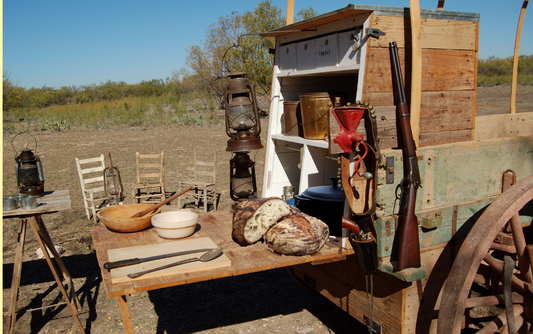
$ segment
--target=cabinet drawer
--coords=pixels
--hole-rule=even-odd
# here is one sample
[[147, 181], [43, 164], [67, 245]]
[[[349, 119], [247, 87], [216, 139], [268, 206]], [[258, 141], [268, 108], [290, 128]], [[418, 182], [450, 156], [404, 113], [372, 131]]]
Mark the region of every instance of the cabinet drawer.
[[342, 67], [352, 67], [360, 64], [360, 49], [353, 49], [355, 40], [361, 43], [361, 34], [362, 28], [357, 27], [352, 30], [332, 34], [302, 41], [287, 44], [280, 46], [279, 61], [279, 67], [281, 71], [289, 71], [294, 70], [298, 71], [309, 70], [313, 70], [321, 68]]
[[280, 47], [279, 62], [279, 66], [280, 70], [284, 71], [285, 70], [292, 70], [296, 69], [296, 45], [297, 44], [294, 43], [286, 45]]

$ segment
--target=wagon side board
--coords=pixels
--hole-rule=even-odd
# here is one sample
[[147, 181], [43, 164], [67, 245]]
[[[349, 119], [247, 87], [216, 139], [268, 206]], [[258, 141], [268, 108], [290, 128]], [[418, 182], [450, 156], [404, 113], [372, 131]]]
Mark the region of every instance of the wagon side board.
[[[422, 253], [421, 258], [422, 264], [428, 271], [427, 277], [415, 282], [406, 282], [385, 273], [377, 271], [372, 275], [373, 283], [373, 321], [382, 328], [382, 333], [392, 334], [407, 333], [435, 333], [438, 315], [439, 295], [453, 261], [452, 251], [459, 250], [459, 245], [451, 247], [451, 243]], [[370, 283], [366, 286], [365, 273], [360, 265], [356, 254], [349, 256], [343, 261], [320, 265], [303, 264], [288, 269], [295, 279], [302, 285], [321, 294], [360, 322], [365, 323], [365, 318], [370, 319], [370, 307], [367, 290], [370, 291]]]

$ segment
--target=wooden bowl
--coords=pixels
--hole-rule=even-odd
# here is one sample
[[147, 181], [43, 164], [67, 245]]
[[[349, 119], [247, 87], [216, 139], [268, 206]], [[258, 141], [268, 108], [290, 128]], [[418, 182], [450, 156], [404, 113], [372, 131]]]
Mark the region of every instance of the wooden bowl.
[[120, 232], [134, 232], [142, 230], [151, 225], [151, 217], [161, 211], [161, 206], [153, 212], [142, 217], [134, 218], [129, 218], [129, 217], [154, 205], [152, 204], [130, 204], [128, 205], [122, 205], [110, 207], [97, 212], [97, 216], [104, 224], [108, 228], [113, 231]]

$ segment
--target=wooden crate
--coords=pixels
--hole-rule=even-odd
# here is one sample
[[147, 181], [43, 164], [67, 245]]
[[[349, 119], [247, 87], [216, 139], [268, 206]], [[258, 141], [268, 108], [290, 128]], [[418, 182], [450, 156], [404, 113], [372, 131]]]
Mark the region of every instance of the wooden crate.
[[[422, 84], [420, 122], [420, 147], [473, 140], [475, 109], [477, 62], [479, 22], [470, 16], [459, 15], [446, 19], [426, 17], [422, 19]], [[378, 38], [369, 38], [362, 95], [362, 99], [374, 107], [377, 117], [380, 142], [381, 148], [390, 148], [399, 146], [396, 126], [396, 115], [392, 89], [391, 67], [388, 44], [394, 40], [397, 44], [406, 94], [409, 101], [411, 81], [411, 41], [410, 20], [409, 16], [394, 16], [374, 13], [370, 19], [370, 28], [379, 29], [387, 34]], [[339, 131], [336, 122], [332, 117], [330, 121], [331, 134], [330, 139]], [[342, 153], [340, 149], [331, 139], [330, 146], [330, 153]], [[364, 128], [360, 127], [360, 132], [364, 133]]]

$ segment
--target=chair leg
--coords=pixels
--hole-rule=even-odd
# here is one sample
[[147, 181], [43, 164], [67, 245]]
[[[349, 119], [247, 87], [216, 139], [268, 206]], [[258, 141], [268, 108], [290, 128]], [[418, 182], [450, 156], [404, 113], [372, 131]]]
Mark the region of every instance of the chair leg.
[[[178, 208], [180, 209], [182, 208], [181, 203], [181, 197], [182, 196], [178, 197]], [[178, 193], [181, 192], [181, 183], [179, 183], [178, 186]], [[182, 195], [183, 196], [186, 194]]]
[[216, 191], [217, 190], [213, 189], [212, 196], [213, 205], [213, 209], [216, 213], [217, 209], [217, 196]]
[[204, 204], [203, 202], [204, 206], [204, 212], [207, 212], [207, 187], [203, 187], [203, 198]]
[[88, 221], [89, 219], [90, 221], [91, 217], [88, 205], [87, 200], [84, 200], [85, 204], [84, 202], [85, 206], [85, 210]]
[[139, 203], [138, 197], [137, 199], [136, 197], [137, 193], [137, 189], [133, 188], [132, 189], [132, 196], [133, 204], [135, 204]]
[[97, 219], [96, 210], [94, 206], [94, 203], [92, 203], [92, 207], [93, 219], [94, 224], [97, 224]]

